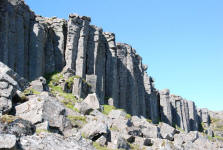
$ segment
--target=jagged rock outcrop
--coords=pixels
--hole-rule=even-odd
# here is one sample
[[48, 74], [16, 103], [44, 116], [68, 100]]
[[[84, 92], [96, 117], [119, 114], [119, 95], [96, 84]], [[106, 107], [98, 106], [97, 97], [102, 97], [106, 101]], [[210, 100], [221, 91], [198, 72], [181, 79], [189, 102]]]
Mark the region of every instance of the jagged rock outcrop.
[[191, 131], [196, 131], [198, 130], [198, 126], [201, 122], [199, 120], [199, 116], [198, 116], [196, 107], [193, 101], [188, 101], [179, 96], [173, 95], [170, 96], [172, 108], [173, 120], [174, 125], [178, 126], [179, 127], [188, 132]]

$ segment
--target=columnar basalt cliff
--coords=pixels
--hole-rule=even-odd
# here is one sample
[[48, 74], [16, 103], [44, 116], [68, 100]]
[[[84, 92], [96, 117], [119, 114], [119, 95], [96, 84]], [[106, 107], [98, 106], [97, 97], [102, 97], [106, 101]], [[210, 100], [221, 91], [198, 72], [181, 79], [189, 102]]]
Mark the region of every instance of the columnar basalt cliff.
[[148, 67], [142, 63], [142, 59], [131, 46], [125, 43], [116, 43], [114, 33], [104, 32], [102, 28], [90, 24], [91, 18], [70, 13], [68, 20], [56, 18], [47, 18], [37, 15], [29, 9], [23, 0], [0, 0], [0, 149], [14, 149], [18, 150], [41, 149], [69, 150], [78, 149], [88, 150], [101, 149], [135, 149], [175, 149], [179, 150], [196, 149], [223, 149], [223, 121], [222, 112], [213, 112], [206, 109], [198, 109], [193, 101], [189, 101], [177, 95], [172, 95], [168, 89], [161, 90], [155, 89], [154, 80], [147, 72]]
[[[7, 65], [20, 75], [30, 81], [49, 73], [60, 72], [71, 68], [80, 79], [74, 79], [72, 91], [74, 95], [80, 98], [85, 98], [88, 93], [96, 93], [99, 98], [101, 104], [107, 104], [109, 99], [113, 99], [114, 106], [124, 109], [129, 113], [133, 115], [144, 116], [150, 119], [155, 123], [162, 121], [171, 125], [176, 125], [187, 131], [197, 130], [202, 121], [206, 123], [206, 120], [204, 121], [202, 112], [198, 113], [195, 104], [178, 96], [170, 95], [169, 90], [165, 90], [159, 91], [155, 89], [152, 77], [148, 76], [147, 72], [147, 66], [142, 64], [142, 59], [130, 45], [122, 43], [115, 43], [115, 34], [105, 32], [100, 28], [90, 24], [91, 20], [89, 17], [81, 16], [75, 14], [71, 14], [68, 21], [63, 19], [59, 19], [55, 17], [51, 18], [46, 18], [36, 15], [20, 0], [2, 0], [0, 6], [0, 61]], [[83, 79], [91, 84], [91, 88], [86, 90]]]

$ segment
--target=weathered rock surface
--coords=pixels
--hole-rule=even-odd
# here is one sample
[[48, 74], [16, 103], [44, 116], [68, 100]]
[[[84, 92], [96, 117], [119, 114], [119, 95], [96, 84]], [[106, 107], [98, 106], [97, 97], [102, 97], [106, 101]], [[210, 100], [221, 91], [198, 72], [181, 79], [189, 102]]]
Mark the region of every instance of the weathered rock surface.
[[45, 78], [43, 77], [39, 77], [39, 78], [35, 80], [30, 83], [32, 89], [33, 89], [39, 92], [48, 91], [49, 91], [49, 87], [48, 86]]
[[168, 89], [164, 89], [166, 90], [159, 91], [160, 97], [160, 106], [161, 120], [166, 123], [172, 125], [172, 114], [171, 110], [170, 97], [170, 91]]
[[57, 128], [61, 131], [63, 131], [65, 126], [66, 120], [65, 116], [66, 114], [65, 108], [60, 104], [58, 100], [57, 100], [53, 97], [51, 97], [48, 95], [44, 93], [40, 95], [32, 98], [28, 101], [24, 103], [17, 106], [16, 107], [16, 116], [20, 117], [26, 120], [28, 120], [34, 124], [40, 123], [44, 121], [48, 121], [50, 127]]
[[35, 130], [35, 126], [30, 122], [26, 120], [21, 119], [16, 117], [7, 115], [3, 115], [2, 117], [1, 115], [0, 122], [0, 134], [11, 134], [17, 136], [15, 137], [27, 136], [25, 135], [30, 135], [34, 134]]
[[29, 149], [36, 150], [75, 150], [73, 149], [80, 150], [94, 150], [96, 149], [92, 146], [90, 142], [84, 139], [80, 138], [81, 139], [77, 139], [74, 137], [65, 138], [62, 136], [57, 134], [47, 133], [41, 133], [41, 136], [34, 135], [32, 136], [25, 136], [20, 139], [20, 143], [21, 149], [26, 150], [31, 150]]
[[159, 128], [160, 126], [160, 134], [163, 139], [166, 139], [171, 141], [174, 140], [174, 136], [177, 132], [176, 129], [165, 123], [160, 123]]
[[16, 145], [16, 136], [15, 135], [5, 134], [0, 134], [0, 149], [14, 149]]
[[18, 90], [22, 90], [26, 87], [28, 83], [25, 79], [21, 77], [11, 69], [7, 66], [1, 62], [0, 63], [0, 70], [1, 68], [0, 75], [0, 116], [3, 114], [8, 113], [12, 108], [12, 98], [16, 95], [16, 91]]

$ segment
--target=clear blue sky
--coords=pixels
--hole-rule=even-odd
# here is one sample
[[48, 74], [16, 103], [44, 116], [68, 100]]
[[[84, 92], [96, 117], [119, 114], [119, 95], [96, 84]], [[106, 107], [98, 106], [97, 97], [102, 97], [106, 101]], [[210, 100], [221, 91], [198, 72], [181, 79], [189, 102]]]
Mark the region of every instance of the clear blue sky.
[[25, 0], [28, 5], [38, 14], [48, 17], [56, 16], [62, 18], [68, 18], [68, 14], [73, 13], [92, 17], [92, 24], [102, 27], [105, 31], [114, 32], [118, 42], [124, 42], [132, 45], [143, 58], [143, 62], [149, 66], [148, 73], [154, 77], [156, 88], [160, 89], [169, 88], [173, 94], [179, 95], [189, 100], [195, 101], [198, 107], [205, 107], [214, 110], [223, 110], [223, 0], [187, 0], [183, 1], [179, 0], [94, 0]]

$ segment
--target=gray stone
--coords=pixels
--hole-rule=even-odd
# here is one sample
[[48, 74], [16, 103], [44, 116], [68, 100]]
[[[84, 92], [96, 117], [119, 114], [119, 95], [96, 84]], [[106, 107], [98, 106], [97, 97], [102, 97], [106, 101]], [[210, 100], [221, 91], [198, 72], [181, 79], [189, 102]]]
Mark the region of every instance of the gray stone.
[[188, 133], [189, 134], [185, 133], [175, 134], [174, 137], [174, 143], [177, 145], [181, 145], [185, 143], [192, 142], [192, 143], [196, 141], [199, 137], [198, 132], [196, 131], [192, 131]]
[[41, 136], [35, 136], [37, 135], [29, 136], [25, 136], [20, 139], [20, 144], [22, 149], [25, 150], [31, 150], [29, 149], [36, 150], [75, 150], [73, 149], [82, 150], [95, 150], [95, 148], [90, 144], [92, 143], [84, 139], [76, 139], [75, 137], [71, 137], [65, 138], [62, 136], [57, 134], [47, 133], [41, 133]]
[[0, 115], [3, 114], [7, 113], [11, 110], [12, 106], [12, 98], [16, 95], [16, 91], [19, 90], [23, 90], [28, 84], [28, 82], [13, 71], [7, 66], [1, 62], [0, 63], [0, 70], [1, 68], [0, 77]]
[[194, 117], [197, 117], [195, 116], [193, 116], [193, 110], [196, 111], [192, 106], [192, 110], [190, 109], [189, 108], [188, 101], [183, 99], [183, 98], [179, 96], [171, 95], [171, 104], [173, 108], [172, 111], [173, 117], [173, 121], [174, 125], [178, 126], [179, 127], [187, 132], [193, 130], [194, 126], [196, 126], [198, 120], [193, 120]]
[[40, 130], [44, 130], [48, 131], [49, 129], [49, 122], [47, 121], [44, 122], [36, 125], [36, 129], [37, 131]]
[[160, 137], [159, 131], [158, 127], [154, 126], [155, 125], [152, 125], [148, 126], [146, 128], [142, 128], [141, 130], [143, 135], [143, 137], [148, 138], [156, 138]]
[[21, 119], [13, 116], [3, 115], [2, 117], [1, 115], [0, 122], [0, 134], [12, 134], [19, 138], [19, 137], [23, 136], [30, 135], [34, 134], [35, 130], [35, 126], [30, 122], [26, 120]]
[[199, 119], [197, 112], [197, 110], [195, 105], [193, 101], [188, 101], [189, 112], [189, 116], [190, 130], [193, 131], [198, 131]]
[[209, 129], [205, 130], [205, 132], [208, 136], [213, 137], [214, 137], [214, 133], [212, 129], [211, 128], [207, 128]]
[[159, 124], [160, 130], [160, 134], [163, 139], [166, 139], [172, 141], [174, 138], [174, 136], [176, 133], [177, 132], [176, 129], [165, 123], [161, 123]]
[[98, 121], [94, 120], [90, 122], [88, 122], [81, 130], [81, 134], [82, 132], [84, 136], [85, 134], [85, 137], [90, 139], [93, 140], [97, 140], [99, 138], [103, 135], [103, 136], [107, 136], [109, 133], [108, 127], [105, 123], [101, 122], [96, 122]]
[[94, 109], [100, 109], [99, 99], [96, 94], [96, 93], [92, 94], [89, 94], [82, 102], [87, 104], [89, 108]]
[[170, 125], [172, 125], [172, 114], [171, 110], [170, 97], [169, 95], [170, 93], [168, 89], [164, 89], [164, 90], [159, 91], [160, 97], [160, 106], [161, 120], [166, 123]]
[[117, 119], [123, 117], [121, 118], [126, 117], [126, 113], [122, 110], [112, 110], [109, 114], [108, 116], [113, 119]]
[[105, 93], [106, 97], [114, 98], [113, 99], [113, 105], [117, 107], [119, 106], [119, 87], [118, 70], [117, 70], [118, 68], [117, 63], [118, 65], [117, 53], [117, 49], [115, 39], [115, 34], [113, 33], [104, 32], [103, 34], [107, 42], [106, 59], [106, 67], [105, 86]]
[[113, 98], [109, 98], [108, 101], [108, 105], [113, 106], [114, 106], [114, 102]]
[[203, 109], [199, 109], [198, 112], [201, 119], [201, 123], [202, 122], [208, 127], [210, 124], [210, 117], [208, 113], [208, 109], [204, 108]]
[[48, 86], [45, 78], [43, 77], [39, 77], [39, 78], [35, 80], [30, 83], [32, 89], [33, 89], [39, 92], [48, 91], [49, 91], [49, 87]]
[[49, 122], [49, 126], [52, 127], [60, 129], [60, 131], [63, 131], [65, 126], [65, 117], [66, 113], [64, 107], [53, 97], [52, 97], [45, 95], [39, 95], [41, 96], [37, 96], [24, 103], [17, 106], [16, 107], [16, 114], [17, 116], [30, 121], [34, 124], [39, 123], [40, 123], [43, 121], [47, 121]]
[[14, 149], [16, 145], [16, 136], [15, 135], [5, 134], [0, 134], [0, 149], [6, 149], [4, 150], [9, 149]]

